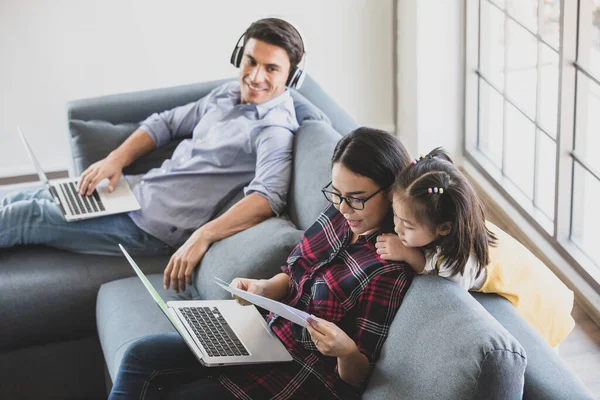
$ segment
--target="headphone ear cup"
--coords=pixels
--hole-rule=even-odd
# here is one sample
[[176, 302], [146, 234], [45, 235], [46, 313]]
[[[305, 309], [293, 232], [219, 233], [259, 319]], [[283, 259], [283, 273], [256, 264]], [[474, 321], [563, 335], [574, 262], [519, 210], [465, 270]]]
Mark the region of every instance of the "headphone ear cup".
[[297, 67], [296, 66], [290, 75], [286, 84], [289, 88], [295, 89], [299, 89], [301, 86], [304, 80], [304, 74], [303, 70]]
[[290, 72], [287, 79], [286, 84], [287, 87], [293, 88], [293, 86], [292, 86], [295, 79], [295, 77], [297, 73], [297, 67], [294, 67]]
[[241, 62], [243, 55], [243, 46], [236, 46], [232, 53], [230, 61], [232, 65], [233, 65], [237, 68], [239, 68], [241, 64]]

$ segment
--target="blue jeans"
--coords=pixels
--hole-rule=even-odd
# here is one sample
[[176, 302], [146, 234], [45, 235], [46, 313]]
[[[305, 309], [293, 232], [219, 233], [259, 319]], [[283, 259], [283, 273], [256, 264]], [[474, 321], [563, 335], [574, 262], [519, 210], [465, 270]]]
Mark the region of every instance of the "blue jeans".
[[202, 366], [177, 332], [148, 336], [136, 341], [126, 350], [108, 400], [129, 399], [160, 399], [164, 398], [177, 399], [234, 399], [233, 395], [221, 386], [219, 382], [213, 377], [217, 375], [220, 368], [210, 368]]
[[133, 255], [168, 255], [172, 249], [165, 243], [147, 233], [138, 227], [127, 214], [119, 214], [74, 222], [66, 222], [57, 206], [54, 202], [49, 192], [44, 188], [15, 193], [7, 196], [0, 201], [0, 248], [7, 248], [21, 245], [40, 244], [80, 253], [108, 255], [122, 255], [117, 244], [121, 244]]

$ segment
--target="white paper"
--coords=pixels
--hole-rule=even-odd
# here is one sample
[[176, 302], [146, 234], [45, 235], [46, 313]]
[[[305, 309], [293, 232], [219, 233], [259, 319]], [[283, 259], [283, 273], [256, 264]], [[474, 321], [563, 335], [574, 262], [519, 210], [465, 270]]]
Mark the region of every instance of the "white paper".
[[310, 316], [310, 314], [274, 300], [229, 286], [227, 283], [216, 277], [215, 278], [216, 283], [224, 289], [233, 294], [253, 304], [263, 308], [295, 323], [301, 326], [305, 327]]

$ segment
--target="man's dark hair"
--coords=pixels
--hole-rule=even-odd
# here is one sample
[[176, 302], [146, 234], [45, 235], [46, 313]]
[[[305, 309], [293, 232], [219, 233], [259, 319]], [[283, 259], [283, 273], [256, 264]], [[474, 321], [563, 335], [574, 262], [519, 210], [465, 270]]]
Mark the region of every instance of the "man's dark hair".
[[266, 43], [280, 47], [286, 51], [290, 61], [290, 72], [298, 65], [301, 60], [304, 53], [304, 47], [302, 39], [298, 31], [289, 23], [281, 19], [275, 18], [265, 18], [252, 23], [246, 31], [244, 35], [244, 46], [250, 38], [262, 41]]

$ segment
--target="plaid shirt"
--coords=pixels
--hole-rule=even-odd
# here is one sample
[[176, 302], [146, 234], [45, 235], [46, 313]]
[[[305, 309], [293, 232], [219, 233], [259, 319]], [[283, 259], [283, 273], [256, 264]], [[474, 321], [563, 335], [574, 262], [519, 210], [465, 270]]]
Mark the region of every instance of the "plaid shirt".
[[[412, 270], [405, 264], [388, 262], [379, 258], [374, 245], [378, 232], [360, 237], [357, 242], [351, 243], [352, 233], [345, 219], [333, 206], [329, 206], [306, 232], [301, 241], [291, 254], [282, 270], [290, 276], [290, 293], [282, 302], [334, 323], [353, 339], [362, 353], [368, 358], [371, 372], [378, 358], [393, 319], [412, 280]], [[239, 399], [306, 399], [359, 398], [366, 386], [368, 378], [360, 385], [354, 386], [342, 381], [337, 372], [337, 358], [324, 355], [317, 350], [306, 329], [275, 315], [269, 315], [269, 324], [294, 358], [292, 362], [284, 363], [231, 367], [222, 372], [218, 378], [222, 385]]]

